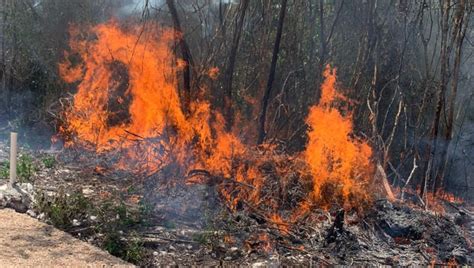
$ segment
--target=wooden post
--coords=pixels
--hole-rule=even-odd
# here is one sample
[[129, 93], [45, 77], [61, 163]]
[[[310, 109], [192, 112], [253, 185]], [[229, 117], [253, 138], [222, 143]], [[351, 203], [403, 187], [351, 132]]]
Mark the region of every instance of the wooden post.
[[16, 182], [17, 178], [17, 138], [18, 134], [15, 132], [11, 132], [10, 152], [10, 187], [13, 187]]

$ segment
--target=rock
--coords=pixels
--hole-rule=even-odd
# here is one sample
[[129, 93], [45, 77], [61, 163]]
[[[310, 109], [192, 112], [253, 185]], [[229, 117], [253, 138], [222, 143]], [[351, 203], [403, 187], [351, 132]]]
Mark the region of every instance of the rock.
[[34, 218], [36, 218], [37, 215], [36, 214], [33, 210], [29, 209], [26, 213], [28, 215]]
[[97, 216], [91, 216], [88, 218], [92, 221], [96, 221], [97, 220]]
[[82, 193], [86, 196], [88, 196], [94, 193], [94, 190], [93, 190], [89, 188], [84, 188], [82, 191]]
[[0, 186], [0, 208], [11, 208], [18, 212], [23, 213], [27, 212], [31, 205], [33, 201], [33, 186], [30, 184], [21, 184], [10, 187], [6, 184]]
[[73, 219], [72, 224], [72, 225], [76, 227], [81, 225], [81, 222], [76, 219]]
[[252, 267], [267, 267], [268, 265], [269, 264], [265, 261], [261, 262], [256, 262], [252, 264]]
[[153, 256], [155, 256], [155, 257], [159, 255], [159, 253], [155, 251], [153, 252]]
[[40, 213], [37, 218], [38, 219], [41, 221], [43, 221], [47, 218], [46, 217], [45, 213]]
[[21, 183], [17, 185], [20, 186], [18, 187], [26, 193], [30, 195], [33, 195], [34, 193], [34, 188], [32, 184], [30, 183]]

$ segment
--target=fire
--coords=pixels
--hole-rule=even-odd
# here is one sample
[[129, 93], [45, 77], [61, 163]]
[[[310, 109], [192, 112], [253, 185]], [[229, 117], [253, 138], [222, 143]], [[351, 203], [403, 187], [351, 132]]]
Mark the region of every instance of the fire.
[[[187, 119], [181, 108], [181, 102], [177, 90], [176, 71], [180, 68], [179, 59], [174, 65], [171, 47], [173, 39], [173, 31], [159, 28], [142, 32], [138, 26], [127, 29], [122, 28], [114, 21], [90, 28], [88, 36], [76, 29], [71, 29], [70, 53], [66, 53], [66, 60], [59, 65], [62, 78], [68, 83], [79, 82], [72, 107], [65, 112], [66, 122], [60, 130], [67, 139], [66, 146], [80, 146], [102, 152], [125, 148], [127, 156], [122, 162], [122, 166], [126, 169], [128, 160], [141, 158], [147, 163], [161, 162], [163, 155], [175, 149], [182, 150], [196, 135], [200, 135], [202, 141], [207, 142], [211, 135], [209, 126], [199, 124], [209, 119], [209, 103], [197, 102], [193, 104], [191, 117]], [[151, 143], [143, 144], [145, 139], [156, 139]], [[141, 167], [153, 170], [153, 166]], [[178, 156], [180, 161], [184, 161], [183, 156]]]
[[360, 200], [368, 199], [367, 187], [373, 175], [373, 167], [370, 160], [372, 155], [371, 147], [365, 142], [353, 138], [353, 126], [351, 113], [344, 114], [336, 107], [338, 100], [346, 101], [344, 97], [336, 90], [336, 72], [328, 66], [324, 73], [325, 80], [321, 88], [321, 98], [319, 104], [311, 108], [307, 119], [307, 123], [311, 129], [308, 133], [309, 141], [304, 153], [306, 161], [310, 167], [313, 178], [313, 188], [312, 199], [316, 201], [325, 201], [324, 204], [338, 203], [348, 204], [351, 200], [356, 198]]
[[[372, 150], [367, 143], [353, 137], [352, 115], [348, 112], [339, 110], [337, 105], [347, 101], [336, 89], [336, 73], [329, 66], [326, 70], [320, 103], [311, 108], [306, 122], [309, 126], [307, 147], [301, 154], [289, 155], [278, 152], [273, 145], [265, 144], [257, 148], [247, 144], [234, 133], [225, 131], [224, 117], [219, 113], [211, 110], [209, 102], [202, 100], [194, 100], [189, 108], [189, 114], [184, 113], [178, 88], [177, 73], [183, 66], [183, 61], [175, 58], [172, 48], [175, 36], [172, 30], [156, 26], [143, 32], [139, 26], [121, 27], [117, 22], [111, 21], [81, 31], [77, 28], [71, 29], [70, 51], [65, 54], [65, 60], [59, 65], [60, 73], [65, 82], [78, 86], [71, 107], [65, 111], [65, 121], [60, 130], [66, 147], [80, 147], [102, 154], [118, 153], [117, 168], [137, 172], [154, 172], [171, 163], [177, 163], [180, 170], [175, 172], [177, 177], [184, 177], [192, 170], [204, 170], [213, 176], [224, 179], [217, 187], [229, 207], [236, 210], [240, 205], [264, 209], [266, 219], [283, 233], [289, 233], [290, 224], [311, 210], [313, 206], [328, 207], [333, 203], [350, 207], [369, 200], [368, 187], [373, 171], [371, 160]], [[285, 206], [286, 213], [281, 215], [281, 208], [291, 184], [312, 184], [294, 204]], [[211, 67], [208, 74], [211, 79], [217, 78], [219, 70]], [[203, 178], [188, 178], [187, 183], [202, 183]], [[278, 191], [280, 198], [274, 198]]]
[[288, 223], [284, 222], [282, 218], [277, 214], [275, 214], [271, 216], [271, 221], [279, 231], [283, 234], [288, 234], [289, 232], [289, 227]]

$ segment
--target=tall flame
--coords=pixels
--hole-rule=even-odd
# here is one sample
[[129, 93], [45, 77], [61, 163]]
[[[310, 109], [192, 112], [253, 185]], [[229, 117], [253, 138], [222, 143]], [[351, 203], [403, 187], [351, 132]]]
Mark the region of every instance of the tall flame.
[[338, 100], [345, 101], [344, 97], [336, 90], [336, 71], [328, 66], [324, 72], [325, 80], [321, 87], [321, 98], [319, 104], [312, 107], [306, 121], [310, 128], [308, 135], [309, 139], [305, 153], [305, 159], [310, 167], [313, 178], [313, 189], [312, 198], [317, 200], [336, 201], [342, 201], [346, 203], [352, 198], [366, 198], [366, 193], [367, 185], [372, 176], [373, 168], [370, 160], [372, 155], [371, 147], [365, 142], [352, 138], [353, 132], [352, 114], [343, 115], [340, 110], [335, 108]]

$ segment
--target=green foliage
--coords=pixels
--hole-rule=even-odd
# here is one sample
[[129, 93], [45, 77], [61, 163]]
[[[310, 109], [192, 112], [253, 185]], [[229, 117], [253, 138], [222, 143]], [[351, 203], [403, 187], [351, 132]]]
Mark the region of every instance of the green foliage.
[[[30, 182], [34, 174], [38, 169], [38, 168], [35, 164], [32, 157], [30, 155], [24, 154], [19, 157], [17, 165], [17, 175], [20, 182]], [[7, 179], [9, 176], [10, 161], [7, 161], [0, 164], [0, 179]]]
[[[131, 209], [123, 202], [116, 203], [116, 201], [110, 200], [97, 207], [80, 192], [75, 192], [71, 194], [66, 194], [62, 191], [56, 195], [51, 197], [39, 193], [36, 197], [35, 209], [39, 212], [45, 213], [53, 225], [59, 228], [67, 231], [72, 229], [72, 223], [74, 219], [78, 220], [86, 224], [91, 224], [91, 228], [93, 232], [102, 234], [99, 245], [113, 255], [121, 258], [132, 263], [139, 264], [145, 256], [146, 252], [142, 241], [135, 232], [125, 233], [129, 230], [134, 228], [140, 224], [145, 222], [144, 218], [150, 213], [150, 206], [143, 203], [136, 209]], [[87, 222], [87, 215], [97, 215], [97, 221], [92, 223]]]
[[105, 202], [96, 212], [98, 213], [99, 221], [102, 224], [96, 226], [98, 232], [104, 234], [104, 238], [101, 244], [101, 246], [111, 254], [133, 263], [138, 264], [140, 263], [145, 255], [145, 250], [142, 242], [134, 232], [129, 235], [127, 240], [123, 240], [123, 232], [131, 228], [144, 222], [144, 218], [147, 209], [141, 207], [137, 210], [132, 210], [127, 207], [125, 203], [121, 202], [118, 204], [111, 202]]
[[35, 165], [31, 156], [27, 154], [24, 154], [19, 157], [17, 167], [17, 174], [20, 180], [21, 181], [23, 182], [27, 181], [31, 181], [30, 180], [34, 174], [38, 169]]
[[0, 179], [8, 179], [9, 175], [9, 162], [4, 162], [0, 164]]
[[47, 156], [42, 159], [42, 162], [46, 168], [53, 168], [56, 164], [56, 158], [55, 160], [54, 156]]
[[192, 240], [204, 245], [210, 244], [211, 242], [211, 238], [209, 234], [207, 233], [196, 233], [192, 235]]
[[93, 208], [92, 203], [79, 192], [75, 192], [69, 195], [62, 192], [54, 196], [51, 200], [43, 194], [37, 194], [36, 200], [35, 209], [47, 215], [53, 225], [62, 229], [69, 230], [72, 226], [73, 219], [83, 220], [89, 211]]
[[165, 224], [163, 224], [165, 228], [170, 229], [174, 229], [176, 228], [176, 224], [172, 221], [168, 220], [163, 223]]
[[106, 233], [103, 243], [103, 248], [113, 255], [121, 258], [127, 261], [135, 264], [139, 264], [143, 259], [146, 253], [143, 245], [143, 241], [134, 233], [130, 235], [128, 240], [122, 239], [122, 235], [118, 232], [113, 231]]
[[136, 192], [136, 188], [132, 185], [127, 188], [127, 193], [130, 194], [134, 194]]

